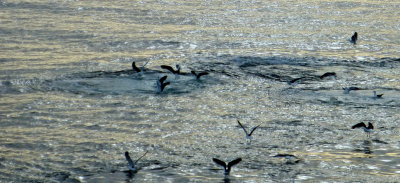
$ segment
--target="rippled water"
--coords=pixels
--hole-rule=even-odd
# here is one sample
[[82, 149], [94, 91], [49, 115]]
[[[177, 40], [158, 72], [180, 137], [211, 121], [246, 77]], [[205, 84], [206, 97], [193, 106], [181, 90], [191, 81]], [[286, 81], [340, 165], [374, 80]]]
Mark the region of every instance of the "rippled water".
[[[253, 0], [231, 1], [195, 1], [170, 0], [148, 1], [38, 1], [2, 1], [0, 3], [0, 127], [0, 182], [324, 182], [397, 182], [400, 176], [400, 130], [399, 126], [400, 90], [400, 24], [398, 20], [400, 1], [259, 1]], [[212, 158], [230, 161], [240, 156], [244, 161], [233, 167], [230, 177], [224, 177], [222, 168], [212, 162]], [[129, 172], [124, 154], [128, 150], [134, 160], [149, 151], [137, 164], [142, 168], [137, 172]], [[351, 126], [360, 122], [372, 122], [376, 128], [369, 138], [362, 130], [352, 130]], [[185, 74], [177, 78], [159, 66], [180, 64]], [[252, 142], [247, 141], [237, 119], [248, 128], [261, 125], [253, 134]], [[170, 83], [161, 94], [156, 92], [156, 80], [166, 74]], [[146, 71], [140, 74], [131, 70], [132, 60], [142, 67], [147, 62]], [[189, 74], [191, 70], [211, 73], [197, 81]], [[278, 154], [292, 154], [299, 158], [295, 161], [274, 157]], [[353, 46], [348, 40], [356, 30], [359, 35], [359, 43]], [[325, 72], [336, 72], [337, 78], [319, 79]], [[361, 89], [344, 95], [342, 88], [355, 86]], [[300, 82], [294, 87], [286, 82], [301, 77]], [[384, 94], [382, 99], [373, 98], [373, 91]]]

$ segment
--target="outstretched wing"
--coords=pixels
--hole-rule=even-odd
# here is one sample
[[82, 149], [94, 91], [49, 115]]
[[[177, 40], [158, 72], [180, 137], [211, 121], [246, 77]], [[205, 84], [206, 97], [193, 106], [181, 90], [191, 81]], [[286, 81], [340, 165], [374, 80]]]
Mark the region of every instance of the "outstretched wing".
[[368, 129], [374, 129], [374, 125], [373, 127], [372, 123], [368, 122]]
[[197, 77], [198, 79], [202, 76], [210, 74], [207, 72], [202, 72], [198, 74]]
[[136, 66], [135, 62], [132, 62], [132, 69], [136, 71], [136, 72], [140, 72], [141, 70]]
[[135, 164], [141, 159], [149, 152], [147, 150], [142, 156], [135, 161]]
[[247, 131], [240, 122], [238, 119], [237, 121], [240, 126], [244, 131], [246, 134], [247, 136], [248, 134], [248, 132]]
[[226, 163], [223, 161], [216, 158], [211, 159], [217, 164], [224, 167], [224, 170], [226, 170]]
[[364, 127], [366, 127], [366, 125], [362, 122], [361, 122], [357, 124], [352, 126], [352, 129]]
[[255, 127], [251, 130], [251, 131], [249, 135], [250, 137], [252, 134], [260, 125], [259, 125]]
[[163, 69], [166, 69], [173, 73], [175, 73], [175, 70], [170, 66], [165, 65], [161, 65], [162, 70]]
[[130, 156], [128, 151], [125, 152], [125, 157], [129, 164], [129, 167], [134, 167], [134, 164]]
[[166, 80], [168, 76], [166, 75], [164, 76], [163, 77], [159, 79], [160, 83], [162, 83]]
[[227, 166], [228, 166], [228, 170], [229, 169], [233, 166], [237, 164], [243, 160], [240, 158], [238, 158], [234, 160], [230, 162], [229, 162]]
[[163, 91], [166, 86], [170, 84], [170, 82], [165, 82], [167, 83], [162, 83], [161, 86], [161, 91]]

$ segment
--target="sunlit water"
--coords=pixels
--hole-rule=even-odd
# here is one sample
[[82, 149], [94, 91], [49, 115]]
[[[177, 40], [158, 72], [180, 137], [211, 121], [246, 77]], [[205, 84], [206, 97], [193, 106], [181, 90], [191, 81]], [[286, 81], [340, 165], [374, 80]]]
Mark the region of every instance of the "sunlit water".
[[[149, 1], [28, 1], [2, 1], [0, 5], [0, 182], [294, 182], [394, 182], [400, 180], [400, 130], [399, 126], [400, 90], [400, 2], [396, 1], [226, 1], [195, 1], [171, 0]], [[233, 167], [230, 177], [223, 176], [223, 170], [211, 160], [215, 157], [228, 162], [240, 156], [244, 161]], [[137, 172], [129, 172], [124, 154], [128, 150], [134, 160], [149, 151], [137, 164], [142, 168]], [[376, 128], [369, 138], [361, 129], [352, 130], [351, 126], [360, 122], [372, 122]], [[159, 66], [180, 64], [185, 74], [177, 78]], [[253, 141], [247, 141], [237, 119], [248, 128], [261, 124], [253, 134]], [[156, 80], [165, 75], [169, 76], [166, 82], [171, 82], [162, 93], [156, 93]], [[140, 74], [131, 70], [132, 60], [142, 67], [147, 61], [146, 70]], [[273, 157], [279, 153], [296, 155], [299, 162]], [[191, 70], [210, 72], [198, 80], [189, 74]], [[356, 30], [359, 35], [359, 43], [353, 46], [348, 40]], [[337, 78], [318, 78], [326, 72], [337, 72]], [[342, 88], [354, 86], [362, 89], [344, 94]], [[301, 77], [300, 82], [293, 87], [286, 82]], [[373, 90], [384, 94], [382, 99], [373, 98]]]

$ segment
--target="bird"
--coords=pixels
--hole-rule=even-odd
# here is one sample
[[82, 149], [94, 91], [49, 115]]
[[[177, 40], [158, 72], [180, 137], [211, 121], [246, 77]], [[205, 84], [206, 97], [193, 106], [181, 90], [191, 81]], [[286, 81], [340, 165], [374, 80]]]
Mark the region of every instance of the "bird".
[[165, 65], [161, 65], [162, 70], [163, 69], [166, 69], [171, 72], [171, 73], [175, 75], [175, 79], [179, 79], [180, 69], [180, 65], [177, 64], [175, 67], [176, 67], [176, 70], [175, 70], [170, 66]]
[[169, 82], [165, 82], [164, 84], [164, 82], [167, 78], [168, 76], [166, 75], [164, 76], [158, 80], [156, 82], [157, 88], [157, 92], [159, 93], [163, 92], [164, 88], [171, 83]]
[[349, 94], [351, 90], [360, 90], [360, 88], [352, 86], [352, 87], [345, 88], [341, 88], [344, 90], [344, 94]]
[[211, 159], [217, 164], [224, 167], [224, 173], [225, 175], [229, 175], [231, 170], [231, 167], [237, 164], [243, 160], [240, 158], [238, 158], [232, 161], [227, 164], [223, 161], [216, 158]]
[[375, 98], [382, 98], [383, 94], [376, 94], [376, 91], [373, 91], [374, 97]]
[[253, 133], [260, 125], [253, 127], [250, 133], [247, 132], [247, 131], [240, 122], [238, 119], [237, 121], [240, 126], [244, 131], [246, 135], [246, 138], [250, 140], [252, 140], [252, 136], [251, 136]]
[[373, 132], [374, 127], [372, 123], [368, 122], [368, 126], [365, 125], [365, 123], [361, 122], [359, 123], [358, 123], [352, 126], [352, 129], [358, 128], [362, 128], [364, 131], [365, 132], [366, 132], [368, 137], [369, 137], [369, 133], [372, 132]]
[[139, 73], [140, 72], [146, 70], [144, 68], [147, 64], [149, 61], [147, 62], [140, 68], [137, 67], [135, 61], [133, 61], [132, 64], [132, 69], [137, 72]]
[[148, 151], [144, 152], [146, 153], [144, 154], [134, 162], [132, 160], [130, 156], [128, 151], [125, 152], [125, 157], [128, 162], [128, 166], [129, 170], [133, 171], [137, 171], [139, 169], [135, 168], [136, 163], [148, 153]]
[[301, 79], [304, 79], [302, 78], [298, 78], [294, 79], [290, 81], [286, 82], [290, 85], [295, 86], [299, 83]]
[[210, 74], [207, 72], [201, 72], [197, 74], [195, 71], [191, 71], [191, 72], [195, 77], [195, 79], [199, 80], [201, 76]]
[[358, 34], [356, 31], [350, 39], [350, 42], [354, 44], [356, 44], [356, 43], [358, 39]]
[[335, 77], [336, 79], [337, 76], [335, 72], [327, 72], [320, 76], [320, 79], [323, 79], [327, 77]]

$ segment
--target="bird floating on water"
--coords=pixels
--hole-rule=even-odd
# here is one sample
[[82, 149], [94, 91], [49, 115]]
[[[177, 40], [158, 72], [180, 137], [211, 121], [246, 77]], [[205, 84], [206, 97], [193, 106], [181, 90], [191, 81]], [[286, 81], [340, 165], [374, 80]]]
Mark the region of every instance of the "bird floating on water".
[[320, 76], [320, 79], [323, 79], [329, 77], [335, 77], [336, 79], [337, 76], [335, 72], [327, 72]]
[[344, 94], [349, 94], [351, 90], [360, 90], [360, 88], [352, 86], [353, 87], [343, 88], [344, 92]]
[[252, 136], [251, 136], [253, 133], [260, 125], [253, 127], [251, 131], [250, 132], [249, 134], [248, 132], [243, 126], [240, 122], [241, 121], [237, 120], [238, 123], [245, 133], [246, 134], [246, 138], [249, 140], [252, 140]]
[[366, 132], [368, 137], [370, 136], [368, 135], [372, 132], [373, 132], [374, 127], [372, 123], [368, 122], [368, 126], [364, 125], [366, 124], [362, 122], [359, 123], [352, 126], [352, 129], [358, 128], [362, 128], [364, 131], [365, 132]]
[[232, 161], [227, 164], [223, 161], [216, 158], [213, 158], [213, 161], [217, 164], [224, 167], [224, 173], [225, 175], [229, 175], [231, 170], [231, 167], [237, 164], [243, 160], [240, 158], [238, 158]]
[[356, 44], [356, 43], [358, 39], [358, 34], [356, 31], [350, 39], [350, 42], [354, 44]]
[[133, 171], [137, 171], [139, 169], [135, 167], [136, 163], [148, 153], [148, 151], [144, 152], [146, 153], [144, 154], [134, 162], [132, 160], [130, 156], [128, 151], [125, 152], [125, 157], [128, 162], [128, 166], [129, 170]]
[[159, 93], [163, 92], [164, 88], [171, 83], [169, 82], [165, 82], [164, 84], [164, 82], [167, 78], [168, 76], [166, 75], [164, 76], [158, 80], [156, 82], [157, 88], [157, 92]]
[[204, 72], [196, 73], [195, 71], [191, 71], [191, 72], [195, 77], [195, 79], [199, 80], [201, 76], [208, 75], [209, 73], [208, 72]]
[[377, 94], [375, 90], [374, 92], [373, 90], [374, 98], [382, 98], [383, 94]]

